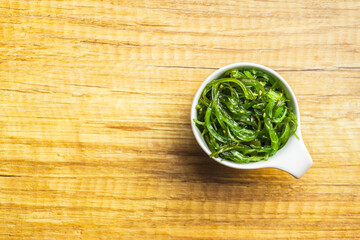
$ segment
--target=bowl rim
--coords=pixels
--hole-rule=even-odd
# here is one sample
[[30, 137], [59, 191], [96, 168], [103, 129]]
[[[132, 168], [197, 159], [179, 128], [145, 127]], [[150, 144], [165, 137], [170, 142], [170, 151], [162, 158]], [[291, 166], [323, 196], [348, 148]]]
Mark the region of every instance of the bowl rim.
[[[209, 156], [211, 152], [202, 136], [200, 132], [196, 126], [193, 120], [197, 118], [197, 112], [195, 108], [201, 95], [203, 90], [208, 83], [213, 80], [220, 77], [225, 71], [235, 68], [253, 68], [262, 70], [271, 75], [277, 79], [281, 81], [282, 86], [287, 93], [291, 99], [294, 108], [294, 112], [297, 117], [297, 121], [298, 127], [296, 133], [301, 139], [300, 122], [300, 116], [298, 103], [294, 93], [289, 85], [283, 77], [271, 68], [259, 64], [248, 62], [240, 62], [227, 65], [218, 69], [208, 76], [202, 83], [198, 89], [193, 99], [191, 110], [190, 119], [191, 123], [192, 131], [198, 143], [205, 153]], [[253, 169], [271, 167], [272, 158], [278, 153], [271, 157], [266, 161], [262, 161], [250, 163], [237, 163], [219, 158], [212, 157], [212, 159], [221, 164], [230, 167], [240, 169]], [[277, 152], [283, 151], [282, 149]], [[296, 136], [291, 136], [292, 138]]]

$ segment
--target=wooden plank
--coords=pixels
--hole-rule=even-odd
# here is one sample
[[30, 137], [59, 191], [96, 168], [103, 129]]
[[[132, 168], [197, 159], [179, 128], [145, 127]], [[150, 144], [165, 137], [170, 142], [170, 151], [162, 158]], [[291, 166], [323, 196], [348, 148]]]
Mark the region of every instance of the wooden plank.
[[[0, 238], [5, 239], [305, 239], [357, 239], [360, 233], [360, 41], [360, 1], [223, 1], [217, 0], [185, 1], [38, 1], [0, 0]], [[314, 161], [312, 168], [299, 180], [275, 169], [241, 170], [229, 169], [210, 160], [196, 143], [190, 128], [190, 107], [195, 92], [205, 78], [219, 67], [241, 61], [260, 63], [277, 71], [289, 82], [299, 101], [303, 137]]]

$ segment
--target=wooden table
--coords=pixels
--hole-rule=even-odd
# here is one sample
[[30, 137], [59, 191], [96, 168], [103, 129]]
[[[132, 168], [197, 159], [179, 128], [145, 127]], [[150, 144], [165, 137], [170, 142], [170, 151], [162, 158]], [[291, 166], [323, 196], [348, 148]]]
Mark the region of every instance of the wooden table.
[[[0, 239], [301, 239], [321, 239], [360, 238], [360, 1], [232, 1], [214, 0], [192, 1], [91, 1], [87, 0], [49, 1], [26, 1], [0, 0], [0, 232]], [[231, 63], [244, 61], [262, 64], [275, 69], [289, 82], [299, 101], [303, 137], [314, 162], [312, 167], [300, 180], [276, 169], [237, 170], [224, 167], [209, 159], [196, 143], [190, 127], [190, 107], [194, 94], [204, 79], [216, 69]]]

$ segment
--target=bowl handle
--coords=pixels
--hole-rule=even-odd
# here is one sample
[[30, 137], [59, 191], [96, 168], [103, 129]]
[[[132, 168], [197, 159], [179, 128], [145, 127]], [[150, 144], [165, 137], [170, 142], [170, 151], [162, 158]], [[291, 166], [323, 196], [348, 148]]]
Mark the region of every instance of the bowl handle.
[[307, 170], [312, 166], [312, 159], [300, 135], [300, 139], [296, 139], [294, 136], [291, 140], [293, 141], [287, 143], [286, 150], [282, 156], [274, 162], [271, 167], [279, 169], [287, 172], [292, 175], [296, 178], [299, 178], [304, 175]]

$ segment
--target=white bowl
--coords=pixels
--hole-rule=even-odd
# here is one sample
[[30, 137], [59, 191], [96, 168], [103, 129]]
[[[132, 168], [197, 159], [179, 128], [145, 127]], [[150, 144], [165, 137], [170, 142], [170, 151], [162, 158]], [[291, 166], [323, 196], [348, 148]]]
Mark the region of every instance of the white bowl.
[[273, 156], [266, 161], [262, 161], [250, 163], [238, 163], [213, 157], [213, 159], [219, 163], [229, 167], [240, 169], [276, 168], [287, 172], [299, 179], [312, 165], [312, 160], [307, 150], [303, 141], [300, 129], [300, 116], [298, 104], [295, 95], [288, 84], [280, 75], [270, 68], [258, 64], [245, 62], [243, 63], [236, 63], [228, 65], [217, 70], [208, 77], [206, 79], [199, 88], [193, 100], [191, 111], [191, 124], [194, 135], [201, 148], [210, 156], [211, 152], [206, 143], [199, 130], [192, 120], [197, 118], [197, 113], [195, 106], [197, 105], [202, 92], [206, 85], [213, 80], [221, 77], [224, 72], [231, 69], [238, 68], [236, 69], [249, 68], [258, 69], [270, 75], [276, 79], [280, 80], [280, 83], [288, 99], [290, 99], [290, 104], [293, 108], [297, 119], [298, 127], [295, 134], [301, 139], [297, 139], [294, 135], [290, 137], [286, 145]]

